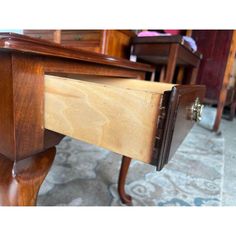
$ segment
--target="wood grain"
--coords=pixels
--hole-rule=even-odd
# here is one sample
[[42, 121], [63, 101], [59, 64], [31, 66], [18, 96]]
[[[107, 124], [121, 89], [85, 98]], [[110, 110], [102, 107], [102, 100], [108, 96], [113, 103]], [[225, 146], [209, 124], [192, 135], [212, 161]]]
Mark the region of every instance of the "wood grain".
[[20, 161], [15, 163], [7, 158], [0, 154], [0, 206], [33, 206], [36, 204], [37, 196], [39, 189], [51, 166], [55, 156], [56, 150], [54, 147], [43, 152]]
[[66, 78], [70, 78], [82, 81], [92, 82], [94, 83], [110, 85], [126, 89], [138, 90], [143, 91], [157, 93], [162, 94], [166, 91], [170, 91], [173, 87], [178, 85], [173, 84], [157, 82], [153, 82], [128, 78], [130, 79], [121, 78], [107, 77], [109, 76], [104, 77], [100, 76], [96, 76], [76, 75], [67, 75]]
[[43, 79], [44, 73], [43, 68], [40, 62], [39, 58], [33, 56], [27, 55], [17, 54], [12, 56], [12, 65], [13, 69], [12, 74], [13, 82], [14, 120], [15, 131], [16, 159], [22, 159], [22, 157], [26, 157], [39, 152], [43, 151], [44, 147], [43, 139], [44, 135], [44, 121], [43, 117], [44, 107], [44, 86]]
[[71, 59], [56, 58], [44, 57], [44, 59], [42, 62], [46, 74], [50, 73], [53, 74], [58, 75], [62, 74], [63, 77], [65, 73], [72, 75], [74, 74], [93, 75], [107, 76], [118, 77], [131, 78], [142, 79], [144, 80], [147, 73], [143, 71], [133, 70], [128, 69], [119, 67], [115, 67], [111, 66], [103, 65], [81, 61], [69, 60]]
[[0, 90], [1, 94], [0, 105], [0, 140], [0, 153], [10, 157], [11, 157], [13, 161], [15, 157], [14, 140], [14, 116], [12, 106], [13, 108], [13, 102], [12, 75], [11, 71], [12, 67], [11, 60], [11, 54], [4, 52], [3, 51], [0, 55]]
[[44, 124], [43, 115], [43, 94], [43, 69], [36, 57], [28, 55], [18, 54], [13, 54], [9, 53], [1, 53], [0, 78], [0, 89], [1, 93], [0, 108], [0, 132], [1, 136], [0, 149], [0, 153], [6, 156], [12, 160], [21, 159], [36, 153], [43, 151]]
[[131, 33], [129, 34], [130, 31], [126, 30], [127, 31], [115, 30], [103, 30], [106, 31], [103, 35], [102, 42], [103, 40], [103, 46], [101, 52], [107, 55], [120, 57], [123, 58], [129, 58], [131, 42]]
[[156, 129], [157, 117], [159, 110], [160, 103], [162, 95], [158, 93], [136, 90], [126, 89], [104, 84], [100, 84], [47, 75], [45, 77], [45, 128], [90, 143], [97, 145], [126, 156], [148, 163], [150, 162], [153, 149], [153, 143]]
[[146, 71], [153, 72], [153, 66], [146, 64], [132, 62], [128, 60], [116, 57], [109, 56], [97, 53], [87, 51], [73, 48], [74, 47], [68, 47], [62, 46], [56, 43], [50, 42], [45, 40], [37, 39], [25, 36], [12, 33], [0, 33], [0, 48], [17, 51], [19, 52], [30, 53], [47, 56], [51, 56], [79, 60], [86, 62], [112, 66], [120, 68], [125, 68], [133, 70]]

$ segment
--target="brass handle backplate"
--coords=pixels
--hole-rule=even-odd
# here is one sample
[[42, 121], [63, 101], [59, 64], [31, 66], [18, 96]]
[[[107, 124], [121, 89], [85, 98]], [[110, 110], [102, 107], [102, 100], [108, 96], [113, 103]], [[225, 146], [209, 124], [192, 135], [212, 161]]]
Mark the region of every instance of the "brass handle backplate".
[[201, 120], [202, 111], [204, 106], [204, 104], [203, 106], [200, 102], [200, 99], [197, 97], [193, 105], [192, 106], [191, 110], [192, 116], [192, 120], [197, 121], [195, 122], [200, 122]]

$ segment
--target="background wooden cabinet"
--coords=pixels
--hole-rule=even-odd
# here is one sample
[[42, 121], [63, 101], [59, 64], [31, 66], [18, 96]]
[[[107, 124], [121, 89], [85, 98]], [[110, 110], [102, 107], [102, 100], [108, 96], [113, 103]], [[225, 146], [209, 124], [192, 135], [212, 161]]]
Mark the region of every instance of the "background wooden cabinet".
[[207, 90], [206, 91], [206, 102], [210, 103], [217, 104], [222, 86], [226, 66], [232, 38], [233, 30], [192, 30], [192, 36], [197, 42], [198, 49], [203, 55], [203, 57], [199, 69], [197, 79], [197, 83], [206, 85]]
[[133, 31], [129, 30], [25, 30], [22, 32], [26, 35], [33, 37], [47, 40], [55, 42], [65, 46], [68, 46], [76, 48], [100, 53], [112, 56], [115, 56], [128, 59], [130, 54], [130, 46], [131, 38], [136, 35]]
[[192, 36], [196, 41], [198, 48], [203, 54], [203, 58], [200, 65], [198, 74], [197, 79], [197, 83], [206, 85], [206, 93], [205, 102], [211, 104], [217, 104], [217, 111], [216, 118], [214, 124], [213, 130], [216, 131], [219, 129], [220, 121], [222, 116], [223, 110], [225, 105], [230, 105], [230, 119], [234, 118], [236, 105], [235, 86], [235, 81], [232, 83], [229, 82], [232, 77], [233, 64], [235, 60], [236, 44], [236, 30], [192, 30]]

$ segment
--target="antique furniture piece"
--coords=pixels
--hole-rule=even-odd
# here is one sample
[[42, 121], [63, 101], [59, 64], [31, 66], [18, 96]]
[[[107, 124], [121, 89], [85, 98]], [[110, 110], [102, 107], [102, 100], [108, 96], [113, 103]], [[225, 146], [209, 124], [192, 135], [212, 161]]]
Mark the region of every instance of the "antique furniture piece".
[[112, 56], [115, 56], [128, 59], [130, 54], [130, 48], [131, 38], [135, 36], [134, 32], [130, 30], [24, 30], [23, 33], [28, 36], [47, 40], [58, 43], [62, 45], [72, 47], [89, 51], [96, 52]]
[[204, 94], [204, 86], [185, 86], [145, 81], [143, 79], [149, 80], [154, 70], [152, 66], [95, 53], [78, 50], [42, 40], [31, 38], [26, 36], [8, 33], [0, 33], [0, 90], [1, 94], [0, 107], [0, 205], [35, 205], [39, 189], [52, 164], [56, 151], [55, 147], [65, 135], [91, 143], [106, 148], [123, 155], [118, 189], [121, 199], [125, 203], [131, 203], [131, 198], [125, 194], [125, 180], [131, 159], [135, 159], [155, 165], [158, 171], [162, 169], [191, 128], [195, 121], [199, 120], [201, 115], [201, 104]]
[[[156, 66], [157, 68], [161, 66], [160, 71], [160, 77], [159, 81], [168, 83], [189, 84], [194, 84], [197, 74], [198, 69], [202, 55], [198, 52], [193, 52], [188, 44], [180, 34], [175, 36], [166, 36], [144, 37], [135, 37], [132, 42], [132, 48], [131, 55], [136, 56], [138, 61], [152, 64]], [[182, 71], [181, 69], [179, 74], [176, 81], [174, 81], [174, 74], [176, 70], [177, 66], [185, 68], [186, 72], [186, 76], [182, 76]]]
[[197, 78], [197, 83], [202, 84], [206, 86], [206, 92], [205, 103], [210, 104], [217, 105], [217, 112], [213, 128], [214, 131], [218, 131], [223, 111], [225, 105], [231, 104], [231, 117], [234, 116], [235, 110], [235, 106], [234, 97], [235, 89], [233, 88], [229, 89], [229, 83], [235, 57], [236, 47], [236, 31], [230, 30], [192, 30], [192, 36], [196, 41], [199, 49], [203, 54], [203, 59], [199, 68], [199, 72]]

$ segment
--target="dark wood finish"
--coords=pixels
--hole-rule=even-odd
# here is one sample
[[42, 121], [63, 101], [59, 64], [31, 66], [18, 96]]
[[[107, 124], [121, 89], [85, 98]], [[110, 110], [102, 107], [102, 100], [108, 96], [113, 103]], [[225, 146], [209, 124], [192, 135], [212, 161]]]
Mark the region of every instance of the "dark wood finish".
[[128, 59], [130, 55], [130, 53], [131, 39], [136, 35], [130, 30], [104, 30], [103, 36], [102, 39], [102, 44], [103, 46], [100, 52], [105, 54], [108, 55], [115, 56]]
[[[39, 154], [59, 143], [63, 135], [44, 129], [44, 74], [50, 74], [65, 75], [72, 78], [74, 74], [80, 74], [108, 76], [141, 79], [150, 78], [150, 74], [154, 74], [155, 67], [149, 65], [132, 62], [122, 59], [95, 53], [78, 50], [42, 40], [20, 35], [5, 33], [0, 33], [0, 90], [1, 94], [0, 105], [0, 153], [4, 160], [9, 160], [8, 162], [2, 161], [3, 168], [2, 172], [6, 177], [9, 183], [13, 181], [8, 173], [14, 162], [21, 163], [23, 170], [26, 166], [28, 173], [28, 181], [34, 181], [35, 175], [30, 171], [36, 171], [37, 167], [28, 168], [28, 162], [32, 163], [30, 158], [38, 156], [43, 159], [44, 155]], [[177, 86], [169, 94], [170, 100], [163, 98], [163, 127], [159, 124], [157, 130], [157, 138], [162, 129], [161, 143], [156, 140], [155, 146], [153, 139], [153, 144], [155, 164], [160, 170], [174, 152], [168, 153], [171, 145], [175, 148], [182, 140], [191, 127], [186, 121], [185, 112], [192, 104], [196, 96], [202, 96], [204, 89], [202, 86]], [[119, 192], [124, 202], [128, 202], [131, 200], [125, 195], [124, 186], [130, 160], [131, 159], [124, 156], [119, 179]], [[23, 192], [19, 192], [19, 194], [13, 195], [14, 201], [23, 204], [21, 200]], [[11, 196], [6, 193], [4, 202], [11, 202]], [[45, 167], [43, 177], [50, 167]], [[40, 162], [35, 162], [35, 165], [41, 166]], [[53, 156], [50, 154], [45, 154], [47, 156]], [[173, 129], [175, 133], [173, 138]], [[36, 183], [40, 185], [41, 181]], [[31, 202], [24, 204], [31, 204]]]
[[[217, 110], [216, 117], [213, 128], [213, 131], [217, 132], [219, 128], [222, 115], [223, 111], [226, 101], [228, 89], [228, 85], [229, 83], [230, 77], [233, 67], [233, 63], [235, 59], [236, 49], [236, 31], [234, 31], [232, 35], [229, 52], [228, 51], [227, 63], [225, 69], [223, 78], [223, 82], [220, 93], [219, 97]], [[232, 110], [231, 108], [231, 112], [232, 114]], [[233, 104], [233, 106], [232, 109], [234, 106]]]
[[212, 104], [217, 104], [217, 114], [214, 122], [213, 131], [218, 131], [219, 128], [223, 110], [226, 103], [226, 99], [228, 91], [228, 83], [232, 68], [232, 64], [230, 60], [235, 57], [235, 48], [233, 50], [232, 46], [235, 47], [234, 31], [232, 30], [193, 30], [192, 33], [193, 38], [196, 40], [199, 50], [204, 54], [203, 59], [199, 68], [197, 79], [197, 84], [204, 84], [206, 87], [206, 92], [205, 103]]
[[80, 41], [89, 42], [87, 41], [94, 42], [99, 42], [100, 38], [100, 31], [98, 30], [62, 30], [61, 33], [61, 38], [62, 42], [65, 41]]
[[199, 67], [195, 67], [191, 66], [187, 68], [185, 78], [183, 80], [184, 82], [182, 83], [187, 84], [196, 84], [196, 80], [198, 73]]
[[128, 59], [130, 54], [130, 44], [131, 38], [135, 36], [135, 33], [130, 30], [23, 30], [24, 34], [33, 37], [44, 39], [55, 42], [60, 43], [61, 45], [73, 47], [73, 48], [82, 49], [88, 51], [96, 52], [104, 54]]
[[42, 39], [54, 42], [56, 42], [55, 38], [54, 40], [56, 30], [25, 30], [23, 31], [25, 35], [38, 39]]
[[169, 107], [167, 113], [167, 120], [165, 129], [166, 131], [166, 135], [170, 137], [165, 141], [164, 156], [162, 166], [163, 168], [163, 164], [167, 164], [168, 162], [173, 156], [176, 151], [185, 138], [189, 131], [193, 126], [195, 122], [189, 117], [193, 103], [198, 98], [200, 99], [201, 103], [203, 103], [205, 92], [205, 87], [201, 86], [193, 86], [186, 85], [184, 86], [180, 86], [174, 87], [171, 94]]
[[[50, 166], [41, 169], [41, 161], [32, 161], [32, 156], [39, 156], [38, 160], [44, 159], [44, 155], [39, 154], [59, 143], [63, 135], [44, 129], [44, 73], [50, 73], [59, 74], [63, 72], [69, 75], [74, 74], [83, 74], [145, 79], [146, 73], [154, 73], [153, 66], [138, 63], [134, 63], [126, 60], [70, 48], [61, 46], [57, 44], [38, 39], [35, 39], [25, 36], [8, 33], [2, 33], [0, 36], [0, 89], [1, 93], [0, 106], [0, 129], [1, 139], [0, 146], [2, 173], [6, 179], [2, 179], [2, 184], [7, 187], [1, 188], [1, 204], [8, 205], [33, 205], [36, 198], [38, 189]], [[16, 186], [17, 193], [12, 195], [3, 192], [8, 188], [14, 179], [10, 176], [12, 168], [14, 162], [21, 163], [23, 170], [25, 165], [27, 171], [28, 180], [19, 184], [20, 191]], [[37, 164], [41, 172], [37, 179], [31, 171], [36, 171]], [[27, 188], [33, 188], [34, 192], [30, 192]], [[28, 166], [31, 162], [33, 164], [32, 168]], [[30, 195], [27, 198], [24, 194]], [[24, 176], [27, 174], [24, 170]]]
[[182, 36], [180, 35], [176, 35], [172, 36], [167, 36], [169, 37], [163, 36], [145, 37], [136, 37], [133, 39], [133, 43], [135, 44], [139, 43], [144, 44], [148, 43], [151, 44], [162, 43], [160, 44], [171, 43], [175, 43], [182, 44], [191, 50], [189, 46], [189, 44], [184, 41]]
[[43, 96], [44, 92], [43, 73], [43, 68], [38, 59], [29, 55], [13, 54], [12, 59], [12, 74], [13, 92], [14, 90], [13, 99], [13, 106], [12, 111], [14, 115], [15, 136], [16, 158], [26, 157], [34, 153], [37, 153], [43, 150], [43, 140], [44, 130], [43, 126], [44, 118], [44, 112], [43, 114], [44, 104]]
[[0, 152], [14, 160], [15, 151], [14, 148], [14, 130], [13, 103], [13, 96], [12, 79], [11, 70], [12, 72], [11, 61], [11, 54], [6, 53], [1, 51], [0, 56], [0, 89], [1, 93], [0, 106], [0, 133], [1, 137], [0, 146]]
[[188, 44], [184, 41], [182, 36], [158, 36], [156, 37], [135, 37], [133, 40], [133, 49], [131, 54], [137, 56], [137, 61], [154, 64], [157, 68], [161, 65], [166, 67], [167, 65], [166, 74], [163, 80], [162, 70], [161, 72], [160, 81], [163, 82], [172, 83], [173, 81], [175, 71], [177, 66], [181, 66], [185, 68], [191, 68], [194, 73], [191, 73], [192, 77], [186, 80], [181, 83], [189, 83], [193, 84], [195, 82], [197, 69], [200, 63], [202, 56], [199, 52], [192, 52]]
[[117, 67], [125, 68], [133, 70], [153, 72], [153, 66], [147, 64], [139, 63], [135, 63], [128, 60], [123, 59], [109, 56], [77, 49], [76, 51], [74, 48], [68, 47], [64, 47], [60, 45], [46, 41], [47, 40], [36, 39], [22, 35], [18, 35], [13, 33], [0, 33], [0, 48], [18, 51], [20, 52], [31, 53], [40, 55], [57, 57], [71, 59], [79, 60], [85, 62], [94, 63], [103, 65], [107, 65]]
[[130, 78], [145, 79], [147, 73], [145, 71], [133, 70], [128, 69], [119, 67], [109, 66], [107, 65], [99, 66], [95, 63], [91, 63], [82, 61], [80, 62], [68, 59], [60, 58], [45, 58], [42, 63], [44, 64], [44, 69], [46, 74], [56, 74], [58, 75], [75, 74], [94, 75], [120, 77]]
[[20, 161], [14, 162], [10, 160], [2, 155], [0, 155], [0, 205], [5, 206], [32, 206], [36, 205], [37, 196], [39, 189], [49, 170], [53, 162], [55, 156], [56, 150], [54, 147], [43, 152]]
[[61, 45], [75, 47], [73, 48], [82, 49], [88, 51], [97, 52], [101, 52], [100, 46], [101, 48], [101, 42], [100, 42], [102, 34], [99, 30], [61, 30]]
[[164, 81], [160, 81], [160, 82], [164, 82], [171, 83], [173, 80], [175, 70], [177, 61], [178, 53], [178, 48], [179, 50], [178, 44], [172, 44], [170, 47], [168, 58], [169, 58], [167, 64], [166, 74], [165, 79]]
[[230, 47], [230, 43], [232, 35], [232, 31], [224, 30], [192, 30], [192, 36], [196, 41], [199, 49], [203, 54], [203, 58], [200, 65], [197, 78], [197, 83], [206, 85], [206, 99], [213, 100], [216, 105], [217, 103], [222, 85], [224, 73], [227, 61], [228, 54]]
[[176, 151], [188, 133], [191, 129], [195, 122], [190, 118], [191, 109], [194, 102], [197, 97], [203, 102], [205, 92], [205, 88], [202, 86], [180, 85], [173, 88], [171, 92], [165, 92], [162, 103], [162, 113], [160, 114], [159, 121], [157, 129], [157, 134], [155, 146], [153, 156], [153, 164], [157, 166], [157, 170], [161, 170], [168, 162], [173, 156]]
[[132, 200], [131, 196], [127, 195], [125, 191], [125, 184], [128, 171], [130, 164], [132, 159], [128, 157], [124, 156], [123, 156], [119, 175], [118, 186], [118, 192], [121, 200], [123, 204], [131, 205], [132, 201]]
[[[1, 93], [0, 108], [0, 128], [1, 134], [0, 153], [8, 157], [13, 161], [20, 160], [37, 153], [42, 152], [45, 148], [44, 138], [46, 134], [44, 128], [44, 79], [43, 81], [44, 72], [42, 64], [40, 64], [40, 58], [27, 54], [11, 53], [1, 52], [0, 57], [1, 61], [0, 66], [0, 89]], [[52, 147], [58, 143], [55, 136], [55, 143], [51, 137], [51, 140]]]
[[[13, 160], [24, 157], [43, 150], [43, 137], [44, 133], [43, 126], [43, 74], [42, 67], [31, 56], [22, 56], [18, 54], [13, 55], [4, 53], [1, 56], [0, 73], [1, 75], [0, 80], [2, 95], [2, 104], [0, 104], [1, 116], [2, 116], [1, 121], [0, 130], [5, 131], [1, 133], [2, 139], [0, 146], [0, 152]], [[5, 132], [7, 128], [9, 132]]]

